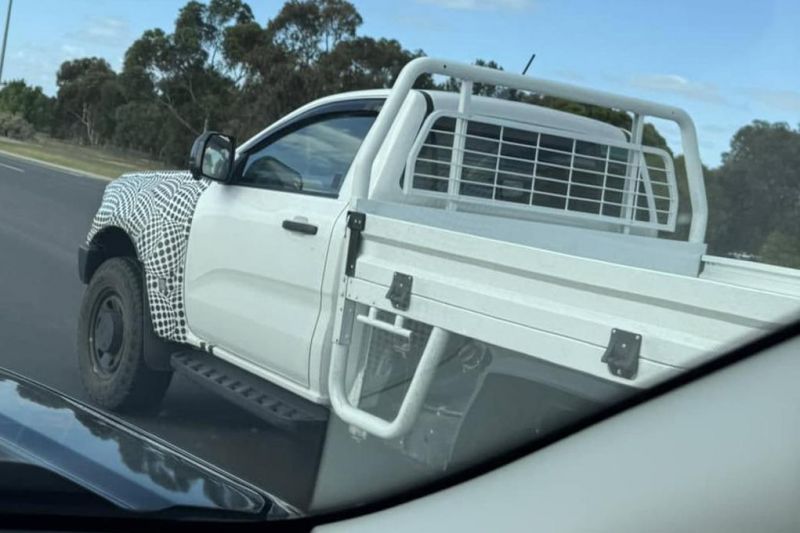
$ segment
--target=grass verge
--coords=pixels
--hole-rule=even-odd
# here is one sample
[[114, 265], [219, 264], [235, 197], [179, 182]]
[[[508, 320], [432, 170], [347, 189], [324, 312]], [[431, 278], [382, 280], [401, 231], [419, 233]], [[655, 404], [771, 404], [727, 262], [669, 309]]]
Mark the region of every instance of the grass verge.
[[0, 137], [0, 150], [77, 170], [111, 178], [115, 178], [124, 173], [139, 170], [163, 169], [167, 165], [144, 158], [120, 154], [100, 148], [88, 147], [47, 138], [25, 141], [19, 141]]

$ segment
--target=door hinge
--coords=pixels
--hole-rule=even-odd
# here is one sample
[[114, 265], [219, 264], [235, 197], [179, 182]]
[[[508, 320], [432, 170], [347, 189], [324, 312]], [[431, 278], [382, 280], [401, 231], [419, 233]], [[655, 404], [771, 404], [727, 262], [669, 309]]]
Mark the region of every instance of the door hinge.
[[639, 334], [614, 328], [612, 329], [608, 345], [600, 361], [607, 363], [609, 371], [616, 376], [631, 379], [635, 378], [638, 371], [638, 367], [642, 336]]
[[346, 260], [346, 264], [345, 275], [352, 278], [355, 274], [356, 260], [359, 252], [362, 238], [362, 232], [365, 227], [366, 217], [365, 213], [354, 211], [349, 211], [347, 215], [347, 226], [350, 231]]
[[413, 280], [412, 276], [395, 271], [391, 285], [387, 291], [386, 298], [389, 299], [393, 307], [404, 311], [408, 309], [410, 302], [411, 292]]

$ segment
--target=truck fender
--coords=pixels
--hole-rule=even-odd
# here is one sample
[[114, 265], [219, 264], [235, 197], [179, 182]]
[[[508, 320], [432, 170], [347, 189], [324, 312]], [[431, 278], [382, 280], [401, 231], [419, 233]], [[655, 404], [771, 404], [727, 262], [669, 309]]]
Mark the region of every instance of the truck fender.
[[79, 269], [86, 282], [102, 256], [103, 236], [112, 231], [122, 231], [132, 242], [136, 256], [143, 266], [149, 311], [155, 333], [163, 339], [181, 343], [186, 341], [186, 322], [182, 289], [188, 240], [194, 210], [203, 191], [211, 184], [209, 180], [195, 180], [188, 171], [155, 171], [127, 174], [110, 183], [105, 190], [101, 204], [94, 218], [83, 249], [79, 254]]

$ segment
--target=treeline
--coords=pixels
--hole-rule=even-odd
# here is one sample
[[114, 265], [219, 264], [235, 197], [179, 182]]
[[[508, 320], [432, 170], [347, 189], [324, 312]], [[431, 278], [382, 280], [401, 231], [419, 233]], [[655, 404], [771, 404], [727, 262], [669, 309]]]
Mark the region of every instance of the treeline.
[[704, 172], [709, 206], [709, 227], [707, 238], [710, 252], [719, 255], [732, 255], [800, 269], [800, 127], [793, 129], [788, 124], [756, 121], [737, 130], [732, 139], [729, 151], [722, 154], [722, 165]]
[[[425, 54], [422, 50], [406, 50], [397, 40], [357, 35], [362, 19], [355, 7], [345, 0], [290, 0], [264, 27], [255, 21], [250, 7], [242, 0], [211, 0], [206, 4], [194, 1], [187, 3], [179, 12], [171, 33], [158, 28], [146, 31], [126, 51], [122, 71], [117, 74], [103, 58], [84, 58], [63, 62], [56, 75], [57, 95], [52, 99], [21, 81], [11, 82], [0, 94], [0, 109], [23, 118], [35, 129], [62, 138], [91, 145], [107, 145], [137, 151], [172, 165], [183, 164], [193, 137], [210, 128], [226, 131], [243, 140], [300, 105], [326, 94], [368, 88], [389, 87], [402, 67], [412, 59]], [[546, 97], [539, 97], [478, 85], [476, 93], [531, 101], [629, 127], [629, 117], [623, 113]], [[418, 81], [420, 88], [456, 89], [452, 80], [437, 84], [428, 77]], [[647, 139], [654, 144], [667, 146], [654, 128], [648, 126]], [[477, 64], [501, 69], [494, 61], [476, 60]]]
[[[115, 72], [103, 58], [85, 58], [64, 62], [57, 73], [57, 96], [49, 100], [37, 88], [27, 88], [27, 98], [35, 99], [44, 110], [35, 113], [22, 103], [4, 107], [23, 116], [35, 127], [54, 136], [92, 145], [105, 145], [134, 150], [171, 165], [184, 164], [192, 139], [209, 127], [233, 133], [238, 139], [246, 138], [298, 106], [325, 94], [368, 87], [388, 87], [403, 65], [423, 52], [405, 50], [396, 40], [372, 38], [355, 34], [363, 19], [352, 4], [342, 0], [293, 1], [286, 4], [264, 27], [255, 21], [250, 6], [240, 0], [212, 0], [206, 4], [190, 1], [180, 10], [171, 31], [155, 29], [145, 31], [126, 51], [121, 72]], [[25, 85], [14, 81], [15, 94]]]
[[[52, 99], [21, 81], [13, 81], [0, 91], [0, 134], [24, 139], [36, 131], [80, 143], [136, 151], [171, 166], [183, 166], [193, 138], [207, 129], [224, 130], [243, 140], [300, 105], [324, 95], [351, 90], [390, 86], [401, 68], [424, 51], [404, 49], [397, 40], [358, 35], [362, 19], [355, 7], [345, 0], [290, 0], [263, 26], [256, 21], [248, 4], [240, 0], [210, 0], [207, 4], [191, 0], [180, 10], [170, 33], [162, 29], [147, 30], [127, 50], [121, 72], [115, 72], [103, 58], [84, 58], [63, 62], [57, 74], [57, 95]], [[734, 137], [720, 167], [706, 172], [711, 212], [709, 243], [712, 253], [754, 256], [772, 262], [800, 267], [800, 178], [800, 132], [786, 125], [756, 122], [741, 129]], [[625, 128], [630, 128], [630, 117], [625, 113], [552, 98], [478, 85], [475, 89], [480, 94], [517, 99], [598, 119]], [[649, 123], [645, 130], [645, 143], [668, 149], [665, 140]], [[455, 90], [453, 80], [439, 83], [427, 77], [418, 81], [418, 87]], [[476, 60], [478, 64], [500, 69], [493, 61]], [[683, 190], [683, 209], [689, 206]]]

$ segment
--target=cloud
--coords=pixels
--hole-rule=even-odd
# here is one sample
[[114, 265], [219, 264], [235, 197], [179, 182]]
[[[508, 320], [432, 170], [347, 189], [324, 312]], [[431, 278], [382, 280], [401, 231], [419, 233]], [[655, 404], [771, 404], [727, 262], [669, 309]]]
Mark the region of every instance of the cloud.
[[33, 85], [40, 85], [45, 93], [52, 96], [57, 92], [56, 81], [56, 73], [64, 61], [91, 56], [105, 56], [97, 47], [85, 42], [72, 39], [63, 39], [63, 41], [57, 44], [27, 42], [13, 50], [7, 60], [3, 78], [6, 81], [13, 79], [23, 79]]
[[692, 100], [711, 103], [727, 103], [720, 93], [718, 88], [714, 85], [690, 80], [682, 76], [673, 74], [645, 74], [632, 77], [629, 81], [630, 85], [636, 88], [679, 95]]
[[[41, 86], [47, 95], [56, 94], [56, 72], [64, 61], [83, 57], [96, 56], [110, 59], [121, 57], [133, 40], [132, 30], [125, 19], [97, 16], [85, 20], [83, 26], [71, 31], [66, 31], [62, 34], [50, 35], [50, 40], [23, 41], [17, 44], [10, 50], [5, 67], [3, 79], [8, 80], [21, 78], [32, 84]], [[123, 63], [120, 59], [115, 67], [120, 69]]]
[[786, 111], [796, 113], [800, 113], [800, 92], [791, 90], [769, 89], [751, 89], [747, 91], [749, 95], [762, 104], [780, 111]]
[[55, 86], [55, 72], [59, 65], [52, 60], [53, 54], [44, 47], [33, 45], [21, 50], [10, 50], [3, 73], [3, 81], [7, 82], [16, 79], [23, 79], [29, 84], [42, 86], [47, 94], [53, 94]]
[[130, 27], [127, 21], [123, 19], [112, 17], [93, 17], [88, 20], [86, 25], [78, 30], [67, 34], [67, 38], [81, 43], [96, 46], [115, 47], [130, 44], [132, 38]]
[[86, 55], [86, 50], [82, 46], [78, 46], [71, 44], [65, 43], [60, 46], [60, 51], [62, 52], [64, 59], [71, 58], [75, 58], [82, 57]]
[[728, 125], [705, 123], [707, 124], [701, 124], [700, 129], [706, 132], [717, 134], [722, 133], [726, 133], [730, 131], [736, 127]]
[[416, 0], [420, 3], [434, 5], [448, 9], [473, 11], [480, 10], [520, 10], [532, 8], [534, 4], [534, 0]]
[[446, 17], [436, 17], [428, 15], [416, 14], [412, 12], [396, 15], [396, 22], [402, 26], [412, 27], [419, 31], [422, 31], [439, 35], [443, 32], [449, 32], [454, 30], [454, 27], [447, 21]]

